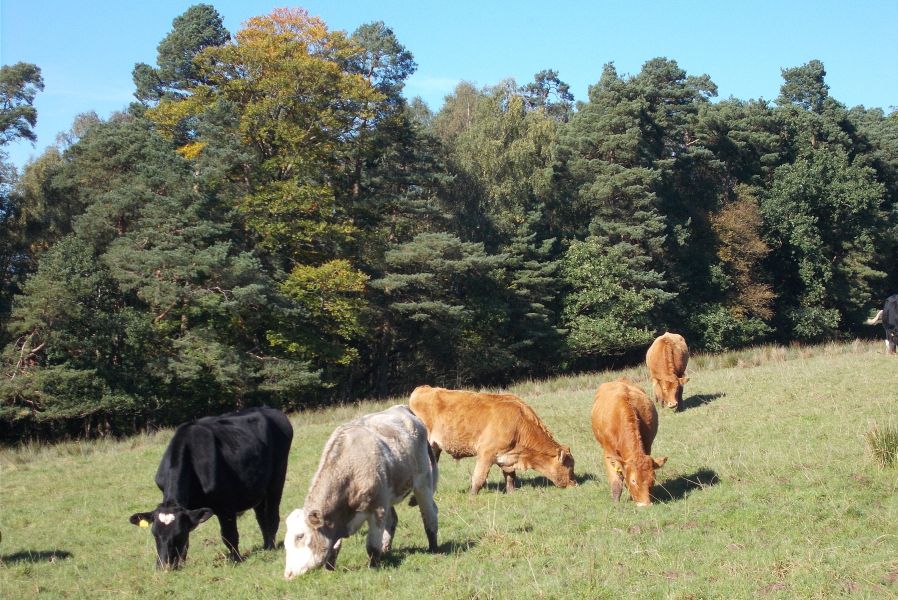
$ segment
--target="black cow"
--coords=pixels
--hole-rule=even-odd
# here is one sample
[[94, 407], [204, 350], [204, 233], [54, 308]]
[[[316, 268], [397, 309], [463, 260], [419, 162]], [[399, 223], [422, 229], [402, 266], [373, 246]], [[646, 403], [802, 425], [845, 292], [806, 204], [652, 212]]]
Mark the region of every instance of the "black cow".
[[180, 426], [176, 431], [162, 458], [155, 480], [163, 495], [163, 500], [154, 511], [133, 514], [129, 519], [132, 524], [151, 528], [157, 546], [157, 568], [178, 568], [186, 558], [189, 532], [215, 514], [219, 520], [222, 539], [228, 549], [230, 559], [236, 562], [242, 560], [238, 550], [239, 537], [236, 522], [238, 514], [253, 507], [263, 535], [264, 549], [273, 549], [279, 522], [279, 506], [285, 480], [288, 456], [293, 434], [291, 423], [282, 412], [268, 407], [258, 407], [214, 417], [206, 417]]
[[882, 323], [886, 333], [886, 341], [887, 353], [895, 354], [898, 346], [898, 293], [887, 298], [881, 315]]

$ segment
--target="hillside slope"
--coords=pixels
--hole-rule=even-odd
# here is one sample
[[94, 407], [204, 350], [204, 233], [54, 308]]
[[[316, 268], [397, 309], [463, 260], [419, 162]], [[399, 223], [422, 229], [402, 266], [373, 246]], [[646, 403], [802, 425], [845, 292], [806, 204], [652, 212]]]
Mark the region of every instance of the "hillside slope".
[[[442, 459], [438, 494], [441, 553], [429, 556], [418, 510], [401, 504], [394, 549], [381, 570], [366, 569], [363, 537], [347, 539], [336, 572], [317, 572], [289, 583], [282, 580], [284, 553], [261, 551], [261, 535], [251, 513], [240, 519], [241, 545], [249, 560], [234, 568], [225, 561], [215, 518], [194, 531], [187, 568], [171, 574], [153, 570], [154, 544], [148, 531], [127, 524], [130, 513], [153, 508], [160, 498], [152, 478], [171, 431], [124, 440], [0, 451], [0, 596], [5, 598], [116, 597], [242, 598], [361, 597], [404, 598], [580, 598], [657, 597], [684, 598], [825, 597], [856, 593], [863, 597], [898, 596], [898, 467], [879, 469], [871, 460], [862, 437], [873, 423], [898, 425], [898, 359], [883, 355], [879, 344], [853, 344], [798, 351], [768, 350], [693, 359], [684, 396], [687, 408], [682, 414], [663, 410], [653, 453], [671, 457], [659, 474], [655, 505], [639, 510], [628, 499], [613, 505], [588, 417], [597, 384], [622, 373], [596, 373], [510, 387], [536, 409], [558, 440], [572, 446], [580, 486], [559, 490], [533, 472], [521, 473], [519, 491], [507, 496], [495, 466], [486, 489], [474, 498], [467, 495], [474, 460]], [[325, 439], [338, 424], [391, 403], [367, 403], [292, 415], [296, 431], [281, 515], [301, 505]], [[642, 368], [627, 371], [649, 393], [651, 388]]]

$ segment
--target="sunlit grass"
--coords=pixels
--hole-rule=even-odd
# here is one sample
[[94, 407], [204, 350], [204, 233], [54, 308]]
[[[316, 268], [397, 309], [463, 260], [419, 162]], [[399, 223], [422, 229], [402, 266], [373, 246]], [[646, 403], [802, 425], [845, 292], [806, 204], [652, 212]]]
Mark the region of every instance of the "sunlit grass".
[[[147, 532], [126, 522], [131, 512], [153, 508], [161, 496], [152, 479], [172, 430], [126, 439], [0, 450], [0, 598], [428, 598], [826, 598], [847, 595], [881, 599], [898, 595], [898, 467], [880, 468], [867, 442], [873, 424], [893, 424], [898, 413], [898, 359], [884, 355], [878, 342], [807, 347], [762, 347], [719, 356], [697, 355], [691, 359], [683, 413], [660, 410], [661, 424], [652, 453], [671, 457], [659, 474], [655, 505], [639, 510], [629, 501], [613, 504], [588, 419], [597, 384], [626, 374], [650, 392], [643, 367], [521, 383], [508, 388], [532, 404], [558, 440], [572, 446], [580, 486], [558, 490], [534, 472], [521, 473], [519, 491], [506, 496], [498, 470], [492, 469], [488, 487], [474, 498], [467, 494], [474, 461], [442, 459], [437, 500], [440, 512], [440, 554], [425, 553], [427, 542], [417, 509], [401, 504], [394, 549], [380, 569], [365, 568], [364, 538], [347, 539], [336, 572], [316, 572], [290, 582], [282, 581], [283, 550], [265, 552], [252, 512], [240, 519], [241, 548], [249, 558], [237, 567], [227, 563], [214, 518], [193, 533], [188, 566], [176, 573], [157, 573], [153, 568], [153, 542]], [[327, 435], [341, 422], [403, 400], [356, 403], [291, 415], [296, 431], [281, 514], [301, 505]]]
[[865, 437], [873, 459], [879, 466], [885, 468], [898, 463], [898, 426], [875, 424], [867, 433]]

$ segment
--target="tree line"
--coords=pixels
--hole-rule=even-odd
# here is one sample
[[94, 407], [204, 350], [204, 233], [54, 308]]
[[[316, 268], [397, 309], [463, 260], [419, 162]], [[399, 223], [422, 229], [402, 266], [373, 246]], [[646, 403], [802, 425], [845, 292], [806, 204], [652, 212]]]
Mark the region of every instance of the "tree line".
[[[523, 86], [512, 80], [481, 88], [461, 82], [435, 114], [419, 99], [405, 100], [402, 85], [417, 67], [411, 54], [382, 21], [342, 33], [300, 9], [282, 9], [248, 20], [233, 37], [212, 5], [198, 4], [177, 17], [158, 49], [155, 66], [140, 63], [133, 70], [136, 102], [106, 120], [84, 113], [20, 174], [0, 155], [2, 242], [0, 429], [4, 439], [123, 433], [262, 402], [291, 409], [366, 396], [402, 395], [420, 382], [460, 387], [492, 384], [594, 367], [641, 354], [656, 334], [669, 329], [683, 334], [695, 350], [716, 351], [768, 341], [816, 341], [858, 334], [869, 311], [898, 286], [898, 112], [846, 106], [830, 96], [821, 61], [785, 69], [776, 101], [720, 99], [709, 75], [689, 75], [668, 57], [650, 60], [633, 76], [606, 65], [585, 99], [577, 103], [556, 70], [543, 70]], [[37, 65], [4, 65], [0, 79], [0, 143], [34, 138], [34, 99], [44, 85]]]

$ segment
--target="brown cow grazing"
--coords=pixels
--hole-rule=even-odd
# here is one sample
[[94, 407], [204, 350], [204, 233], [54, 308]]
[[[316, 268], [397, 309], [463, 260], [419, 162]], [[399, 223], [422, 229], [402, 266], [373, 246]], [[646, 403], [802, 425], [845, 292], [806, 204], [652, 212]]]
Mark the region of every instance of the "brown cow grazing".
[[603, 448], [605, 466], [614, 501], [619, 502], [624, 483], [637, 506], [647, 506], [651, 504], [650, 489], [654, 483], [655, 471], [666, 463], [667, 457], [653, 458], [649, 453], [658, 428], [658, 416], [655, 407], [643, 390], [626, 379], [603, 383], [596, 392], [591, 415], [592, 428], [596, 439]]
[[656, 338], [648, 350], [646, 356], [646, 362], [652, 382], [654, 399], [665, 406], [679, 411], [683, 409], [683, 386], [690, 379], [684, 376], [689, 357], [689, 352], [687, 344], [681, 335], [668, 332]]
[[531, 407], [512, 394], [492, 394], [434, 388], [426, 385], [414, 389], [409, 401], [410, 408], [425, 423], [431, 446], [437, 461], [443, 449], [455, 459], [476, 456], [477, 461], [472, 478], [471, 494], [475, 494], [485, 485], [491, 464], [497, 464], [505, 475], [507, 493], [515, 489], [515, 471], [533, 469], [548, 477], [557, 487], [570, 487], [576, 485], [574, 477], [574, 460], [569, 447], [558, 443]]

